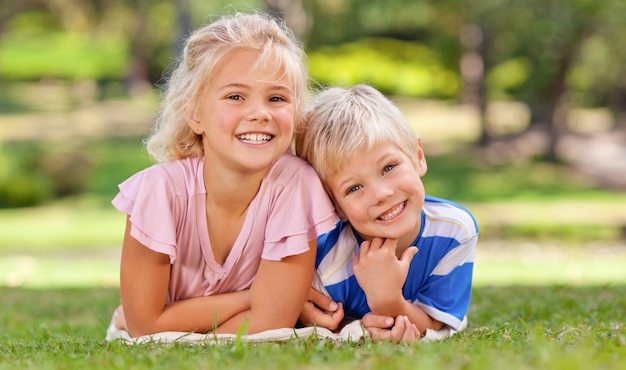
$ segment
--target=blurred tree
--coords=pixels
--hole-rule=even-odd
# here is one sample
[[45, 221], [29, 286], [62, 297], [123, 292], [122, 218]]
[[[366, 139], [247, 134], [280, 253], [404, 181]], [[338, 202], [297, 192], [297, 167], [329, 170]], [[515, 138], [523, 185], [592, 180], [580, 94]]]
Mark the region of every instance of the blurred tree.
[[[74, 34], [73, 44], [84, 47], [82, 59], [66, 53], [74, 62], [57, 62], [63, 69], [59, 73], [62, 78], [82, 78], [90, 74], [95, 78], [116, 78], [123, 73], [131, 91], [152, 84], [160, 78], [191, 29], [211, 19], [210, 15], [238, 10], [269, 9], [279, 14], [306, 44], [309, 51], [316, 51], [326, 46], [346, 44], [336, 50], [348, 50], [362, 40], [404, 40], [428, 49], [429, 63], [446, 72], [458, 73], [464, 85], [458, 99], [475, 104], [483, 114], [489, 101], [503, 98], [525, 101], [532, 111], [532, 128], [540, 128], [550, 134], [552, 144], [545, 153], [545, 158], [554, 159], [554, 145], [564, 127], [563, 120], [570, 105], [609, 105], [620, 112], [626, 103], [626, 72], [622, 66], [626, 60], [626, 48], [620, 46], [626, 31], [626, 2], [622, 0], [354, 0], [179, 0], [24, 0], [4, 2], [0, 9], [0, 32], [8, 27], [33, 27], [30, 21], [42, 20], [40, 33], [28, 39], [13, 39], [11, 45], [31, 44], [47, 59], [41, 64], [50, 65], [54, 62], [42, 48], [40, 35], [45, 35], [49, 43], [67, 39], [52, 37], [46, 28]], [[386, 50], [388, 43], [368, 41], [360, 44], [356, 59], [370, 54], [360, 47], [370, 47], [387, 73], [396, 69], [398, 75], [409, 75], [425, 63], [415, 60], [415, 68], [408, 68], [410, 61], [397, 59], [398, 64], [393, 65], [394, 57], [408, 53], [415, 48], [405, 43], [398, 52]], [[348, 73], [369, 67], [363, 59], [345, 63]], [[49, 17], [31, 17], [20, 23], [10, 22], [24, 12], [47, 13]], [[379, 86], [391, 92], [402, 93], [409, 82], [400, 76], [397, 87]], [[94, 49], [99, 51], [100, 65], [92, 60], [93, 68], [77, 68], [94, 57]], [[482, 143], [493, 139], [484, 119]], [[29, 77], [47, 71], [28, 67]], [[120, 73], [110, 67], [121, 62], [125, 66]], [[14, 59], [14, 64], [23, 64], [21, 59]], [[427, 67], [425, 74], [435, 74]], [[89, 49], [83, 45], [92, 41]], [[453, 91], [448, 88], [443, 96]]]
[[[592, 0], [531, 0], [527, 1], [505, 0], [446, 0], [433, 2], [436, 15], [431, 26], [450, 39], [460, 34], [460, 45], [464, 46], [460, 70], [463, 76], [465, 99], [477, 105], [483, 117], [481, 143], [486, 144], [492, 140], [488, 124], [485, 118], [485, 108], [488, 100], [498, 97], [507, 96], [528, 103], [532, 113], [530, 129], [538, 128], [548, 135], [548, 143], [543, 157], [548, 160], [556, 160], [556, 144], [565, 127], [565, 119], [572, 101], [573, 77], [577, 77], [577, 82], [588, 87], [594, 86], [600, 91], [609, 86], [615, 86], [603, 91], [606, 96], [618, 96], [617, 91], [624, 91], [624, 84], [607, 83], [610, 79], [624, 80], [623, 69], [614, 68], [612, 73], [589, 69], [589, 58], [600, 56], [582, 52], [593, 39], [597, 48], [599, 39], [610, 45], [618, 45], [626, 32], [625, 3], [621, 0], [596, 1]], [[594, 84], [592, 76], [604, 74], [603, 84]], [[608, 59], [626, 61], [626, 56], [603, 58], [608, 63]], [[582, 69], [581, 63], [586, 60], [588, 68]]]
[[301, 39], [303, 39], [309, 28], [310, 23], [310, 19], [305, 11], [303, 7], [302, 0], [265, 0], [265, 10], [275, 15], [284, 20], [287, 25], [293, 30], [295, 35]]
[[24, 0], [20, 1], [6, 1], [0, 8], [0, 35], [3, 33], [9, 20], [19, 13], [25, 10], [43, 6], [42, 0]]

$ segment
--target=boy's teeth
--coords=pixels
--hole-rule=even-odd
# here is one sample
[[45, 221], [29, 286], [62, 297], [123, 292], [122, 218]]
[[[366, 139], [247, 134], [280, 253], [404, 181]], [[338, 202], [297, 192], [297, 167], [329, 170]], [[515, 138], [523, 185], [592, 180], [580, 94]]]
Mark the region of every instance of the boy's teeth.
[[268, 142], [272, 137], [271, 135], [258, 133], [254, 134], [247, 134], [239, 135], [238, 138], [240, 140], [252, 143], [261, 143]]
[[379, 217], [379, 219], [385, 221], [390, 219], [394, 217], [402, 211], [404, 207], [405, 203], [403, 202], [400, 204], [399, 204], [390, 210], [391, 211]]

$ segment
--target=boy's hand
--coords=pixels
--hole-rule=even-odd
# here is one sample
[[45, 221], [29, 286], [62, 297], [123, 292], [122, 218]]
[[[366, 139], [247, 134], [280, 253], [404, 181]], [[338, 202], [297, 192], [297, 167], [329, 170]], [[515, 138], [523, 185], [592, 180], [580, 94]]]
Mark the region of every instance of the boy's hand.
[[394, 318], [387, 316], [368, 313], [362, 318], [362, 324], [369, 333], [373, 341], [391, 341], [395, 343], [413, 343], [419, 339], [422, 336], [416, 326], [405, 316], [399, 316], [394, 319]]
[[387, 307], [396, 303], [402, 298], [402, 288], [406, 280], [411, 261], [417, 252], [417, 247], [410, 247], [405, 250], [399, 260], [396, 255], [397, 239], [389, 239], [373, 238], [375, 239], [365, 241], [361, 244], [359, 253], [353, 258], [353, 268], [354, 274], [359, 284], [366, 294], [368, 303], [373, 312], [378, 312], [378, 308]]
[[308, 326], [314, 326], [314, 325], [327, 328], [331, 330], [336, 330], [344, 317], [342, 302], [336, 303], [331, 298], [316, 290], [311, 288], [307, 299], [301, 311], [299, 319], [302, 324]]

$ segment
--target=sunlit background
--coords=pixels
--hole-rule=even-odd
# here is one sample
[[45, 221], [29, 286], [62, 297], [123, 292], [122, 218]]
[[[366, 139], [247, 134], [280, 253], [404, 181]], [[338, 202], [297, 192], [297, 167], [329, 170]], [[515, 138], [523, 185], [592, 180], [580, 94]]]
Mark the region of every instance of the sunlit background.
[[494, 0], [486, 1], [446, 0], [277, 0], [255, 1], [160, 0], [28, 0], [3, 2], [0, 6], [0, 286], [21, 287], [77, 286], [116, 286], [124, 217], [109, 205], [119, 182], [151, 163], [140, 141], [149, 132], [157, 107], [162, 79], [176, 59], [181, 43], [190, 31], [224, 13], [236, 11], [272, 10], [293, 29], [307, 51], [312, 88], [368, 82], [392, 98], [401, 108], [424, 142], [429, 168], [424, 180], [427, 193], [459, 202], [474, 212], [482, 232], [477, 255], [475, 279], [477, 285], [539, 284], [626, 284], [626, 85], [626, 3], [622, 0]]

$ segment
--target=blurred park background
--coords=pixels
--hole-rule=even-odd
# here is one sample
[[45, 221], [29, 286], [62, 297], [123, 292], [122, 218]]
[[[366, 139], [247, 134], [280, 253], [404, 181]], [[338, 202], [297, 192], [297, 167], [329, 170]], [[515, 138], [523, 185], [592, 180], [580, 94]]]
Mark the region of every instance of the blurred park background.
[[482, 231], [476, 267], [476, 284], [622, 284], [626, 281], [626, 117], [626, 3], [622, 0], [271, 0], [260, 1], [188, 0], [4, 0], [0, 6], [0, 287], [34, 287], [87, 285], [116, 286], [124, 217], [109, 205], [119, 182], [152, 163], [140, 143], [152, 125], [163, 80], [189, 32], [218, 15], [234, 11], [271, 10], [284, 19], [302, 41], [308, 54], [312, 87], [368, 82], [395, 100], [424, 141], [429, 168], [424, 183], [429, 194], [457, 201], [474, 212]]

